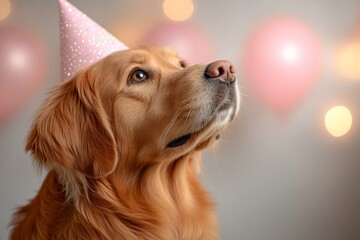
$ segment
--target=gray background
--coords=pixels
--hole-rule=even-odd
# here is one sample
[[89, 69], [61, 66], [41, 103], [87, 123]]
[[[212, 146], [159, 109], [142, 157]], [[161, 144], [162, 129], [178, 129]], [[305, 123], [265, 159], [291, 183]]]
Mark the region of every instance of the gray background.
[[[228, 0], [195, 0], [195, 13], [191, 20], [204, 29], [213, 43], [216, 53], [215, 58], [231, 60], [236, 66], [244, 95], [241, 115], [222, 136], [221, 144], [214, 150], [205, 152], [203, 183], [216, 199], [222, 239], [263, 240], [360, 240], [360, 141], [360, 81], [345, 81], [336, 72], [333, 66], [336, 45], [360, 31], [360, 0], [354, 0], [266, 0], [262, 1]], [[243, 76], [240, 61], [244, 40], [259, 21], [276, 14], [286, 14], [298, 17], [311, 26], [321, 39], [323, 54], [323, 70], [317, 84], [300, 106], [284, 119], [267, 108], [252, 95]], [[0, 239], [7, 239], [10, 216], [15, 208], [24, 204], [36, 194], [45, 174], [35, 170], [29, 157], [24, 151], [24, 140], [31, 123], [34, 112], [39, 106], [48, 89], [60, 82], [58, 23], [57, 1], [33, 0], [12, 0], [12, 15], [0, 24], [19, 25], [30, 29], [38, 35], [47, 50], [48, 66], [46, 76], [31, 100], [6, 123], [0, 127]], [[102, 25], [119, 36], [129, 39], [123, 26], [144, 19], [144, 25], [163, 20], [162, 1], [88, 0], [71, 0], [73, 4]], [[349, 107], [353, 115], [353, 124], [349, 133], [341, 138], [334, 138], [327, 133], [323, 121], [326, 111], [336, 104], [343, 104]], [[125, 42], [132, 47], [134, 42]]]

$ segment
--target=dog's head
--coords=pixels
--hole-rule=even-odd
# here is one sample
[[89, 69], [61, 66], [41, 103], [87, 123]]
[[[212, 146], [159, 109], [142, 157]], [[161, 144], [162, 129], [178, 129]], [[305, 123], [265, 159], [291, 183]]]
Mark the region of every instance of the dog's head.
[[143, 47], [115, 53], [78, 73], [75, 77], [56, 88], [50, 95], [39, 112], [28, 138], [26, 149], [32, 152], [38, 164], [56, 168], [64, 168], [76, 170], [89, 177], [98, 178], [110, 175], [119, 164], [129, 165], [150, 164], [173, 160], [193, 151], [207, 146], [217, 139], [220, 131], [234, 118], [238, 111], [240, 98], [234, 73], [234, 67], [227, 61], [218, 61], [208, 64], [188, 66], [172, 50], [156, 47]]

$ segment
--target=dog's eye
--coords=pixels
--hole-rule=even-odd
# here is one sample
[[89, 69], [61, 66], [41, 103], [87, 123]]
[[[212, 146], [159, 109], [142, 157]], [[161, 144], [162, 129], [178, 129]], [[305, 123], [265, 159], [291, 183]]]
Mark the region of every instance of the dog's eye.
[[147, 73], [141, 70], [137, 70], [133, 72], [131, 76], [131, 79], [129, 79], [133, 82], [138, 83], [136, 82], [141, 82], [147, 79], [148, 77]]
[[186, 68], [187, 66], [186, 62], [184, 61], [180, 61], [179, 65], [180, 65], [181, 68]]

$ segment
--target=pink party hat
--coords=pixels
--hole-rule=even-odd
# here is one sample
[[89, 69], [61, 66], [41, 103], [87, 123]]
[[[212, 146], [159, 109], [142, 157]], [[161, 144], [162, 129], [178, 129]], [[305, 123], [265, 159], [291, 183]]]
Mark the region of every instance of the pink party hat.
[[128, 47], [121, 42], [91, 19], [71, 4], [65, 0], [59, 0], [60, 18], [60, 33], [61, 55], [61, 60], [62, 82], [68, 79], [72, 76], [80, 69], [90, 65], [114, 52], [127, 49]]

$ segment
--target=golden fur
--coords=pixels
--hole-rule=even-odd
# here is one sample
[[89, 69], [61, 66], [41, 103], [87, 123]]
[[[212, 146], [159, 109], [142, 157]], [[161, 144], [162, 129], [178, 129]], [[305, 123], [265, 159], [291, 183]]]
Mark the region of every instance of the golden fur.
[[[204, 84], [203, 76], [207, 65], [197, 65], [181, 69], [180, 60], [173, 51], [156, 47], [143, 47], [135, 49], [118, 52], [81, 71], [70, 80], [55, 88], [39, 110], [27, 139], [26, 150], [32, 153], [36, 165], [47, 168], [49, 172], [36, 197], [27, 205], [19, 209], [13, 217], [11, 239], [127, 239], [201, 239], [205, 240], [218, 239], [217, 224], [214, 214], [214, 205], [199, 183], [198, 171], [201, 150], [214, 142], [219, 132], [236, 115], [238, 108], [238, 91], [235, 86], [235, 97], [226, 96], [216, 86]], [[149, 75], [147, 82], [133, 83], [128, 79], [134, 69], [144, 69]], [[167, 142], [189, 133], [194, 134], [184, 145], [172, 148], [167, 147]], [[235, 102], [235, 107], [225, 111], [229, 116], [218, 117], [216, 106], [221, 102]]]

